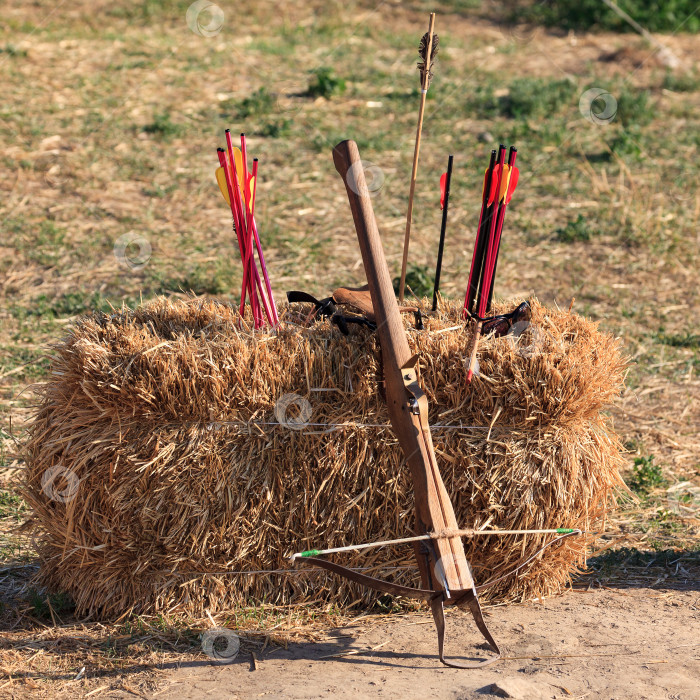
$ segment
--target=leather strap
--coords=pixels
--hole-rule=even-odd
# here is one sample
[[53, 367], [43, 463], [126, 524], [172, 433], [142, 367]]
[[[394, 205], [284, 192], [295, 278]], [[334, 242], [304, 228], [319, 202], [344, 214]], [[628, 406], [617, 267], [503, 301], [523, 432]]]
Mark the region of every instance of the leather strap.
[[392, 583], [360, 573], [354, 570], [324, 559], [313, 557], [304, 557], [304, 558], [294, 560], [309, 563], [337, 574], [347, 579], [364, 586], [392, 595], [402, 596], [420, 600], [428, 601], [435, 595], [435, 591], [423, 589], [414, 588]]
[[500, 658], [501, 652], [495, 640], [486, 626], [476, 593], [475, 589], [464, 591], [463, 595], [450, 600], [450, 604], [461, 606], [467, 604], [474, 618], [476, 625], [496, 655], [482, 661], [470, 663], [446, 660], [444, 656], [444, 647], [446, 626], [444, 612], [444, 592], [414, 588], [392, 583], [366, 575], [330, 561], [315, 557], [306, 557], [295, 561], [301, 561], [327, 570], [359, 584], [388, 594], [429, 601], [437, 630], [439, 659], [446, 666], [465, 669], [482, 667], [491, 664]]
[[474, 618], [476, 625], [490, 646], [494, 650], [495, 655], [484, 660], [473, 662], [463, 662], [444, 659], [444, 645], [446, 633], [446, 625], [444, 611], [444, 599], [442, 595], [437, 595], [431, 599], [430, 604], [437, 631], [439, 659], [446, 666], [455, 668], [468, 669], [483, 667], [491, 664], [501, 658], [501, 652], [495, 640], [486, 626], [483, 616], [475, 591], [469, 590], [454, 604], [459, 605], [467, 604]]

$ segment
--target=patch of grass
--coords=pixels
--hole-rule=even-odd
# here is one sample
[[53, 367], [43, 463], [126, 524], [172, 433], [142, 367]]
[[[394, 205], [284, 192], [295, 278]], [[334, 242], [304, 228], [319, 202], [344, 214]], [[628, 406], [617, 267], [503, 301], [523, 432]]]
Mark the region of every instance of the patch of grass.
[[197, 264], [174, 276], [166, 276], [162, 271], [157, 270], [151, 274], [150, 278], [153, 286], [152, 290], [153, 294], [166, 294], [183, 291], [198, 294], [225, 294], [238, 293], [240, 285], [238, 269], [222, 261], [218, 261], [213, 265], [205, 265]]
[[580, 213], [575, 220], [569, 222], [562, 228], [557, 229], [555, 233], [559, 240], [566, 243], [570, 243], [590, 240], [592, 233], [591, 229], [585, 217]]
[[[635, 31], [626, 21], [600, 0], [577, 0], [577, 2], [563, 2], [559, 0], [541, 0], [518, 8], [510, 14], [512, 18], [558, 27], [568, 30], [589, 30], [594, 29], [619, 32]], [[700, 31], [700, 17], [697, 12], [697, 0], [615, 0], [619, 7], [650, 32], [676, 32], [680, 30], [693, 33]]]
[[158, 184], [153, 184], [153, 186], [145, 186], [142, 190], [144, 196], [155, 198], [163, 198], [169, 195], [178, 189], [178, 183], [174, 183], [163, 187]]
[[12, 313], [14, 317], [22, 320], [31, 317], [65, 318], [85, 313], [92, 310], [107, 310], [109, 305], [99, 292], [72, 291], [53, 297], [43, 294], [32, 300], [31, 304], [22, 306], [12, 306]]
[[0, 54], [5, 54], [13, 58], [23, 57], [27, 57], [28, 53], [25, 49], [20, 49], [13, 45], [9, 43], [0, 48]]
[[312, 97], [322, 97], [328, 99], [334, 95], [342, 94], [346, 89], [346, 81], [336, 76], [334, 70], [328, 67], [320, 67], [310, 72], [314, 76], [307, 89], [305, 94]]
[[615, 96], [617, 103], [617, 113], [615, 119], [625, 127], [632, 125], [639, 127], [648, 125], [654, 117], [654, 111], [652, 107], [649, 103], [650, 93], [648, 90], [636, 90], [624, 89]]
[[9, 440], [12, 436], [1, 428], [0, 427], [0, 467], [7, 465], [7, 458], [4, 446], [4, 440]]
[[289, 119], [281, 118], [279, 119], [265, 120], [262, 125], [258, 130], [254, 130], [255, 133], [261, 136], [273, 138], [280, 138], [288, 136], [291, 131], [292, 121]]
[[[431, 271], [425, 266], [410, 264], [407, 269], [405, 282], [407, 291], [410, 289], [418, 298], [432, 296], [434, 285], [434, 281]], [[393, 280], [394, 291], [398, 294], [400, 282], [400, 275]]]
[[35, 588], [31, 588], [27, 594], [27, 601], [32, 607], [35, 616], [41, 619], [51, 619], [51, 610], [56, 614], [67, 612], [74, 608], [74, 603], [67, 594], [63, 593], [47, 594]]
[[501, 99], [501, 113], [505, 116], [516, 119], [539, 116], [544, 117], [561, 112], [565, 108], [571, 105], [574, 97], [575, 87], [574, 83], [568, 79], [560, 80], [545, 80], [534, 78], [520, 78], [510, 83], [508, 95]]
[[654, 464], [654, 455], [650, 455], [635, 458], [631, 476], [625, 480], [630, 489], [639, 495], [644, 495], [649, 494], [652, 490], [665, 484], [666, 480], [663, 476], [662, 470], [660, 465]]
[[647, 568], [651, 566], [664, 567], [673, 566], [681, 557], [687, 563], [700, 564], [700, 546], [679, 553], [678, 549], [668, 548], [651, 552], [629, 547], [607, 550], [602, 554], [588, 559], [589, 567], [605, 575], [608, 575], [626, 566]]
[[20, 496], [5, 489], [0, 489], [0, 518], [12, 518], [18, 521], [22, 520], [22, 514], [28, 511], [28, 506]]
[[242, 119], [267, 115], [275, 109], [276, 101], [275, 97], [264, 87], [260, 87], [258, 90], [252, 93], [239, 102], [232, 100], [226, 100], [222, 105], [227, 114], [221, 116], [227, 116], [232, 112]]
[[170, 113], [164, 111], [155, 115], [152, 122], [143, 126], [142, 130], [146, 133], [151, 134], [159, 138], [166, 139], [179, 135], [183, 129], [181, 125], [174, 123], [171, 119]]
[[[359, 149], [366, 159], [372, 161], [383, 151], [398, 147], [399, 141], [394, 131], [385, 131], [378, 128], [372, 133], [363, 133], [357, 132], [355, 140]], [[340, 141], [348, 136], [340, 132], [327, 130], [323, 131], [318, 130], [314, 134], [310, 140], [310, 145], [314, 147], [316, 151], [323, 153], [327, 153]]]
[[642, 156], [643, 152], [641, 141], [642, 135], [638, 129], [634, 128], [619, 130], [608, 142], [611, 152], [623, 158], [631, 158], [638, 159]]
[[685, 333], [671, 334], [667, 334], [661, 331], [655, 336], [657, 342], [674, 347], [687, 348], [696, 350], [700, 349], [700, 335], [686, 331]]
[[187, 9], [191, 3], [190, 0], [137, 0], [136, 2], [124, 3], [112, 3], [105, 8], [105, 14], [115, 18], [131, 20], [143, 20], [184, 19]]
[[517, 78], [510, 83], [507, 95], [495, 96], [495, 82], [477, 85], [468, 97], [466, 107], [469, 113], [485, 119], [501, 116], [512, 119], [540, 118], [544, 119], [561, 113], [571, 107], [576, 96], [576, 86], [570, 79], [550, 80], [535, 78]]
[[697, 92], [700, 88], [700, 76], [697, 72], [676, 74], [668, 70], [664, 77], [662, 85], [663, 88], [674, 92]]
[[22, 218], [18, 218], [12, 221], [8, 229], [15, 234], [13, 242], [16, 249], [21, 252], [26, 259], [47, 267], [52, 267], [56, 265], [63, 254], [66, 246], [66, 230], [51, 220], [44, 220], [39, 223], [37, 231], [36, 223]]
[[235, 99], [225, 100], [220, 106], [219, 110], [221, 119], [228, 119], [233, 115], [236, 119], [247, 120], [253, 120], [253, 124], [247, 124], [246, 129], [248, 133], [266, 137], [276, 138], [285, 137], [289, 135], [293, 123], [291, 119], [282, 116], [280, 106], [275, 95], [269, 92], [264, 86], [239, 101]]

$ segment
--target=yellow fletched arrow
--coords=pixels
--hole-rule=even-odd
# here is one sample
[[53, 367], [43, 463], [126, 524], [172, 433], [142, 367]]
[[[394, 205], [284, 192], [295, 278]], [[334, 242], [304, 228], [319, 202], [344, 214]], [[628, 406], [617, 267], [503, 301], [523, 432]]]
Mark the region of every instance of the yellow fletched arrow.
[[504, 201], [506, 197], [508, 190], [510, 181], [511, 173], [511, 167], [505, 163], [503, 166], [503, 174], [501, 180], [501, 185], [498, 200], [500, 202]]
[[221, 192], [226, 202], [230, 207], [230, 199], [227, 186], [225, 173], [224, 168], [220, 166], [216, 169], [215, 174], [218, 185]]
[[233, 151], [235, 163], [237, 178], [239, 182], [242, 192], [244, 191], [243, 172], [243, 159], [241, 150], [237, 147], [233, 147]]
[[[215, 174], [219, 188], [227, 204], [230, 206], [230, 201], [224, 168], [220, 166], [216, 169]], [[255, 187], [255, 178], [250, 175], [249, 184], [249, 192], [252, 193]], [[250, 211], [252, 202], [252, 197], [248, 207]]]

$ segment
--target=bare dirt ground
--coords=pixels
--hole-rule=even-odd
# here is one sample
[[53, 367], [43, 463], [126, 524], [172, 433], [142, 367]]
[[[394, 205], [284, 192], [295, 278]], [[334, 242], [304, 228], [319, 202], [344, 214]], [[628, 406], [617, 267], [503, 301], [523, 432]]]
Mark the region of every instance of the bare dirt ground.
[[[491, 609], [487, 623], [502, 646], [504, 660], [483, 669], [467, 671], [442, 667], [437, 660], [435, 633], [431, 617], [427, 612], [334, 630], [321, 641], [258, 652], [255, 659], [243, 652], [232, 664], [204, 663], [184, 664], [166, 675], [151, 696], [164, 699], [284, 697], [292, 698], [357, 697], [476, 699], [484, 697], [626, 699], [699, 698], [700, 674], [700, 585], [685, 591], [655, 589], [576, 591], [542, 602]], [[468, 660], [470, 650], [483, 646], [467, 613], [455, 612], [448, 616], [451, 652]]]

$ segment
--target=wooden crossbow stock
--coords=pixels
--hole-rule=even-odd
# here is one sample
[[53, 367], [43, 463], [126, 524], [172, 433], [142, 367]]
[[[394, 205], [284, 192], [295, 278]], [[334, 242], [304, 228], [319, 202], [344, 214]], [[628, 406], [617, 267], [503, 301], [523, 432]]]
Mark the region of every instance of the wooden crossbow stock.
[[[449, 534], [459, 531], [454, 510], [437, 464], [428, 421], [428, 401], [419, 383], [418, 356], [411, 354], [385, 258], [357, 145], [354, 141], [345, 140], [333, 149], [334, 163], [346, 186], [370, 292], [382, 354], [387, 404], [391, 423], [411, 472], [414, 490], [416, 518], [415, 529], [419, 535], [429, 534], [431, 538], [413, 544], [423, 588], [416, 589], [380, 580], [315, 556], [310, 556], [301, 560], [338, 574], [355, 582], [385, 593], [429, 601], [436, 626], [440, 661], [445, 665], [460, 668], [475, 668], [492, 663], [500, 658], [500, 649], [485, 624], [477, 595], [477, 590], [460, 536]], [[445, 622], [444, 605], [468, 606], [478, 627], [494, 653], [490, 658], [472, 662], [446, 660], [444, 656]], [[540, 553], [541, 549], [507, 576], [523, 567]], [[561, 536], [546, 545], [559, 541]]]

